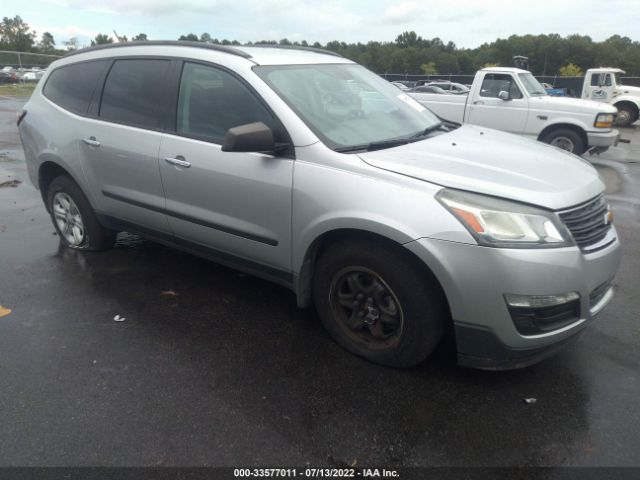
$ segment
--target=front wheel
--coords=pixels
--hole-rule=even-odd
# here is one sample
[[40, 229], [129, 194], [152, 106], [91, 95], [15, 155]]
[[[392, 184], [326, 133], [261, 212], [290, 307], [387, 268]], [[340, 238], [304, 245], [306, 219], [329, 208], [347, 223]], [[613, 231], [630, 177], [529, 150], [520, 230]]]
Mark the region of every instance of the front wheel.
[[88, 200], [77, 184], [69, 176], [63, 175], [53, 179], [47, 190], [47, 198], [49, 211], [55, 228], [61, 240], [68, 248], [80, 250], [90, 250], [95, 251], [107, 249], [113, 246], [115, 239], [115, 234], [101, 226]]
[[618, 112], [616, 116], [616, 122], [615, 122], [617, 126], [626, 127], [630, 126], [636, 120], [635, 116], [635, 112], [628, 106], [623, 105], [618, 107]]
[[550, 132], [543, 137], [542, 141], [551, 145], [579, 156], [585, 152], [586, 148], [585, 143], [580, 134], [571, 129], [563, 128], [559, 128]]
[[318, 258], [313, 287], [314, 301], [319, 315], [325, 327], [337, 343], [349, 351], [378, 364], [395, 367], [409, 367], [422, 362], [440, 342], [448, 315], [445, 301], [441, 290], [435, 279], [421, 268], [417, 260], [401, 249], [376, 242], [342, 242], [331, 246]]

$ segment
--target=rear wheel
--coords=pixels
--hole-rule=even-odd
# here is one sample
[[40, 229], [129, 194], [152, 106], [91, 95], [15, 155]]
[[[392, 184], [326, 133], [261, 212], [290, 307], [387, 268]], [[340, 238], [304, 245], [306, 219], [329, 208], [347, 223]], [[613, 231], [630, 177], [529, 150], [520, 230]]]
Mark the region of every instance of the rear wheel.
[[543, 137], [542, 141], [561, 149], [577, 155], [582, 155], [586, 149], [585, 143], [580, 134], [571, 129], [565, 128], [559, 128], [550, 132]]
[[331, 246], [319, 257], [314, 278], [313, 292], [316, 308], [323, 323], [336, 342], [346, 349], [375, 363], [395, 367], [408, 367], [419, 363], [425, 359], [440, 342], [448, 315], [441, 290], [435, 279], [419, 267], [418, 261], [405, 252], [378, 242], [363, 242], [355, 243], [341, 242]]
[[68, 175], [61, 175], [52, 180], [47, 190], [47, 198], [49, 211], [55, 228], [61, 240], [68, 248], [95, 251], [107, 249], [113, 246], [115, 239], [115, 233], [108, 230], [100, 225], [86, 197], [77, 184]]

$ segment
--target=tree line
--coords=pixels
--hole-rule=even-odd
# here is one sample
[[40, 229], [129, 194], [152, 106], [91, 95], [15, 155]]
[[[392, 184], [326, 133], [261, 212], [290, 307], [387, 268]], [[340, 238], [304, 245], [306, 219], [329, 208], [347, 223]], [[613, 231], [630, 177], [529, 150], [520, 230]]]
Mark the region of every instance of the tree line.
[[[244, 45], [258, 45], [273, 44], [321, 48], [331, 50], [357, 62], [378, 73], [423, 74], [473, 74], [477, 70], [486, 66], [512, 66], [512, 56], [521, 55], [529, 57], [529, 68], [535, 75], [580, 75], [586, 69], [599, 66], [621, 67], [630, 76], [640, 76], [640, 42], [616, 34], [601, 42], [593, 41], [589, 36], [576, 34], [563, 37], [557, 34], [525, 35], [514, 35], [472, 48], [458, 48], [452, 41], [446, 42], [437, 37], [430, 39], [424, 38], [413, 31], [404, 31], [393, 41], [384, 42], [348, 43], [335, 40], [324, 44], [318, 42], [292, 41], [286, 39], [249, 42]], [[60, 55], [80, 47], [78, 39], [73, 37], [57, 45], [51, 32], [43, 32], [39, 39], [26, 22], [18, 15], [12, 18], [4, 17], [0, 26], [0, 50], [9, 50]], [[91, 40], [91, 45], [119, 42], [148, 40], [147, 35], [142, 33], [128, 37], [113, 30], [113, 34], [101, 33]], [[240, 45], [239, 41], [213, 38], [207, 33], [200, 34], [189, 33], [178, 37], [182, 41], [193, 41], [224, 45]]]

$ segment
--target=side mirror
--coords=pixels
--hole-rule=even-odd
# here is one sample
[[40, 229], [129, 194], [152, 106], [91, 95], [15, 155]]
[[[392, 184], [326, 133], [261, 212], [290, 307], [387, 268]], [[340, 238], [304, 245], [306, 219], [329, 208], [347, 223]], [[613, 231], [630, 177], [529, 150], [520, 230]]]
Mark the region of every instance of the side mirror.
[[510, 95], [508, 91], [503, 90], [499, 92], [498, 97], [499, 98], [504, 101], [507, 101], [511, 99]]
[[231, 128], [226, 132], [222, 146], [222, 151], [227, 152], [258, 152], [273, 153], [276, 149], [276, 144], [274, 140], [273, 131], [266, 125], [262, 122], [256, 122]]

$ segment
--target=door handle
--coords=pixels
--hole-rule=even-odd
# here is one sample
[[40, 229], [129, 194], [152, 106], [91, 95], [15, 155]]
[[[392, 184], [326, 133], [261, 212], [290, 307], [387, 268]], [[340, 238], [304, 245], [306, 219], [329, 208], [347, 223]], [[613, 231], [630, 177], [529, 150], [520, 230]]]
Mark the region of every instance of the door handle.
[[99, 141], [98, 142], [94, 136], [92, 136], [88, 138], [83, 138], [82, 141], [86, 144], [94, 147], [98, 147], [101, 145]]
[[173, 165], [180, 166], [185, 168], [189, 168], [191, 165], [191, 163], [185, 160], [184, 157], [180, 156], [175, 156], [177, 157], [165, 157], [164, 160], [168, 163]]
[[484, 101], [478, 100], [476, 101], [474, 101], [473, 104], [476, 105], [484, 105]]

